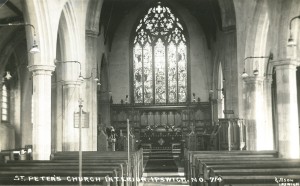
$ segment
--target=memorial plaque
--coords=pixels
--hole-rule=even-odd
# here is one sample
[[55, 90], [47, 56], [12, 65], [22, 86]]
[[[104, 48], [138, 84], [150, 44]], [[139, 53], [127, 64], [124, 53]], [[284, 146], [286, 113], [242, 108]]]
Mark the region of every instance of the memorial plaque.
[[[89, 113], [87, 112], [82, 111], [81, 118], [81, 128], [89, 128]], [[74, 128], [79, 128], [79, 124], [80, 112], [75, 112], [74, 115]]]

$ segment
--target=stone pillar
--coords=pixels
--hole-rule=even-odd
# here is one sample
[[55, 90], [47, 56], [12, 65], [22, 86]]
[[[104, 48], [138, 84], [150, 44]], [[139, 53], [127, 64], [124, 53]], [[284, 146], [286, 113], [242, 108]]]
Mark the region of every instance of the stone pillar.
[[[54, 121], [52, 122], [55, 127], [54, 126], [55, 132], [55, 133], [53, 136], [56, 138], [51, 140], [54, 141], [55, 141], [55, 151], [62, 151], [63, 137], [63, 113], [63, 101], [64, 103], [63, 94], [62, 96], [64, 82], [61, 80], [56, 82], [56, 87], [54, 88], [55, 94], [54, 92], [55, 98], [55, 100], [53, 100], [55, 107], [55, 113], [53, 113], [53, 115]], [[56, 72], [60, 70], [58, 69], [56, 69]], [[53, 95], [52, 97], [54, 97]]]
[[263, 106], [263, 77], [255, 76], [248, 76], [250, 77], [244, 78], [245, 82], [245, 101], [244, 99], [245, 107], [246, 133], [246, 146], [247, 150], [269, 150], [273, 149], [273, 139], [269, 133], [273, 133], [273, 128], [268, 125], [265, 119], [266, 115], [264, 114], [266, 113]]
[[79, 106], [78, 101], [79, 97], [78, 97], [80, 89], [79, 88], [80, 84], [76, 81], [67, 80], [69, 81], [64, 81], [63, 90], [63, 113], [62, 118], [63, 116], [62, 136], [62, 150], [65, 151], [77, 151], [79, 148], [79, 133], [78, 128], [75, 128], [75, 124], [74, 115], [75, 112], [79, 112]]
[[[271, 76], [267, 78], [265, 78], [264, 85], [264, 93], [265, 109], [264, 109], [266, 112], [264, 120], [265, 119], [266, 128], [264, 129], [269, 130], [274, 132], [271, 132], [265, 133], [267, 139], [269, 139], [268, 142], [269, 144], [265, 150], [274, 150], [275, 148], [275, 144], [274, 139], [275, 131], [273, 123], [272, 114], [273, 109], [272, 104], [272, 78]], [[273, 106], [275, 106], [274, 104]]]
[[33, 65], [28, 67], [33, 74], [33, 116], [33, 132], [32, 132], [33, 158], [35, 160], [49, 160], [51, 152], [51, 74], [55, 70], [55, 66], [49, 65]]
[[[57, 99], [58, 96], [57, 91], [58, 83], [54, 81], [56, 74], [54, 73], [52, 77], [51, 90], [51, 110], [51, 153], [55, 153], [59, 147], [57, 137], [57, 132], [59, 131], [57, 125], [58, 124], [57, 119]], [[62, 131], [61, 129], [60, 131]]]
[[278, 134], [279, 157], [284, 158], [299, 158], [299, 135], [298, 116], [297, 95], [296, 72], [296, 68], [299, 63], [298, 61], [290, 59], [286, 59], [282, 60], [273, 62], [275, 67], [276, 73], [276, 84], [277, 88], [276, 92], [277, 96], [277, 106]]
[[97, 132], [99, 121], [98, 122], [97, 93], [98, 87], [97, 82], [94, 80], [97, 76], [100, 80], [100, 61], [102, 57], [98, 53], [98, 32], [93, 30], [86, 30], [86, 38], [85, 42], [86, 50], [85, 49], [86, 55], [85, 68], [87, 76], [90, 76], [92, 72], [93, 76], [89, 79], [85, 81], [85, 87], [84, 92], [85, 96], [84, 99], [85, 103], [84, 106], [84, 110], [89, 112], [90, 114], [89, 129], [85, 130], [86, 134], [90, 137], [86, 140], [86, 150], [92, 151], [96, 151], [97, 149]]

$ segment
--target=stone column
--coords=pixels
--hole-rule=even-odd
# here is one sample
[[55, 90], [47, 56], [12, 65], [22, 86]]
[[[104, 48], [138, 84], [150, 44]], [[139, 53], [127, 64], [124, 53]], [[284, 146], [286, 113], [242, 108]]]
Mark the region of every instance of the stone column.
[[[269, 77], [265, 79], [264, 84], [264, 95], [265, 109], [264, 109], [266, 113], [265, 116], [265, 120], [266, 128], [264, 129], [269, 130], [274, 132], [271, 132], [265, 133], [266, 137], [268, 139], [269, 145], [264, 149], [267, 150], [273, 150], [275, 149], [274, 136], [275, 135], [274, 133], [275, 130], [273, 126], [272, 111], [272, 77]], [[275, 106], [274, 104], [273, 106]]]
[[273, 62], [275, 67], [276, 73], [276, 81], [277, 91], [276, 89], [277, 97], [277, 105], [278, 135], [279, 157], [284, 158], [299, 158], [299, 135], [298, 116], [297, 95], [296, 72], [296, 68], [299, 63], [298, 61], [290, 59], [286, 59], [282, 60]]
[[65, 151], [78, 151], [79, 147], [79, 133], [78, 128], [75, 128], [75, 124], [74, 115], [75, 112], [79, 112], [79, 107], [78, 100], [79, 98], [80, 84], [78, 81], [74, 81], [68, 80], [69, 81], [64, 81], [63, 90], [63, 108], [62, 110], [63, 114], [62, 119], [63, 117], [62, 134], [62, 150]]
[[[62, 151], [63, 137], [63, 114], [64, 110], [63, 109], [63, 101], [64, 103], [63, 94], [62, 96], [64, 82], [61, 80], [60, 80], [56, 82], [56, 86], [54, 90], [55, 91], [54, 95], [56, 95], [55, 98], [55, 100], [53, 100], [55, 108], [55, 113], [51, 113], [53, 114], [54, 121], [53, 122], [55, 134], [53, 136], [56, 138], [51, 141], [55, 141], [55, 151]], [[56, 69], [56, 72], [60, 71], [58, 70], [60, 69]]]
[[[59, 148], [57, 134], [58, 129], [57, 124], [58, 124], [57, 119], [57, 111], [58, 113], [57, 106], [57, 96], [58, 98], [57, 90], [58, 86], [57, 82], [54, 81], [55, 77], [53, 77], [52, 76], [51, 91], [51, 98], [52, 96], [51, 103], [51, 153], [58, 151], [57, 149]], [[57, 75], [55, 74], [53, 74], [53, 76]], [[60, 150], [61, 152], [61, 149]]]
[[33, 132], [32, 132], [33, 158], [35, 160], [49, 160], [51, 152], [51, 74], [55, 70], [55, 66], [49, 65], [33, 65], [28, 67], [33, 74], [33, 111]]
[[245, 90], [246, 88], [244, 100], [245, 106], [246, 132], [246, 142], [247, 150], [269, 150], [273, 148], [273, 138], [269, 137], [268, 133], [273, 133], [273, 128], [266, 124], [265, 115], [265, 111], [263, 105], [263, 77], [255, 76], [244, 78], [245, 82]]
[[90, 113], [90, 118], [89, 127], [88, 129], [84, 131], [83, 135], [85, 135], [89, 136], [87, 140], [86, 141], [85, 146], [86, 150], [92, 151], [96, 151], [97, 149], [97, 132], [98, 128], [97, 124], [99, 123], [98, 119], [97, 96], [97, 91], [98, 89], [97, 82], [94, 80], [97, 76], [100, 80], [100, 65], [97, 65], [102, 61], [100, 61], [102, 57], [98, 53], [98, 32], [93, 30], [86, 30], [86, 59], [85, 64], [87, 77], [88, 76], [92, 73], [93, 75], [91, 78], [85, 81], [85, 87], [84, 94], [85, 92], [84, 102], [85, 100], [84, 106], [84, 110]]

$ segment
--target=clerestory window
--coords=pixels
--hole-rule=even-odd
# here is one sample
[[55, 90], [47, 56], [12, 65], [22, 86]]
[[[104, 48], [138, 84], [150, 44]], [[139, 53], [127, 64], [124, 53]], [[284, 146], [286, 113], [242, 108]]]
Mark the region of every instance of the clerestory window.
[[135, 33], [133, 44], [133, 93], [134, 103], [155, 104], [178, 103], [182, 103], [187, 101], [187, 43], [183, 25], [179, 19], [175, 15], [170, 8], [164, 5], [160, 2], [158, 2], [150, 8], [145, 16], [140, 20]]

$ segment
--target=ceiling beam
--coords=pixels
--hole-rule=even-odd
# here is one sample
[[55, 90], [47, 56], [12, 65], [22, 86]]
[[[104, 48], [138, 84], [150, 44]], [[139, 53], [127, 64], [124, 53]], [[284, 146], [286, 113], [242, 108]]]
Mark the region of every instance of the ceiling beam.
[[7, 1], [5, 5], [6, 6], [12, 11], [18, 15], [19, 16], [23, 16], [23, 14], [21, 10], [19, 8], [9, 1]]

